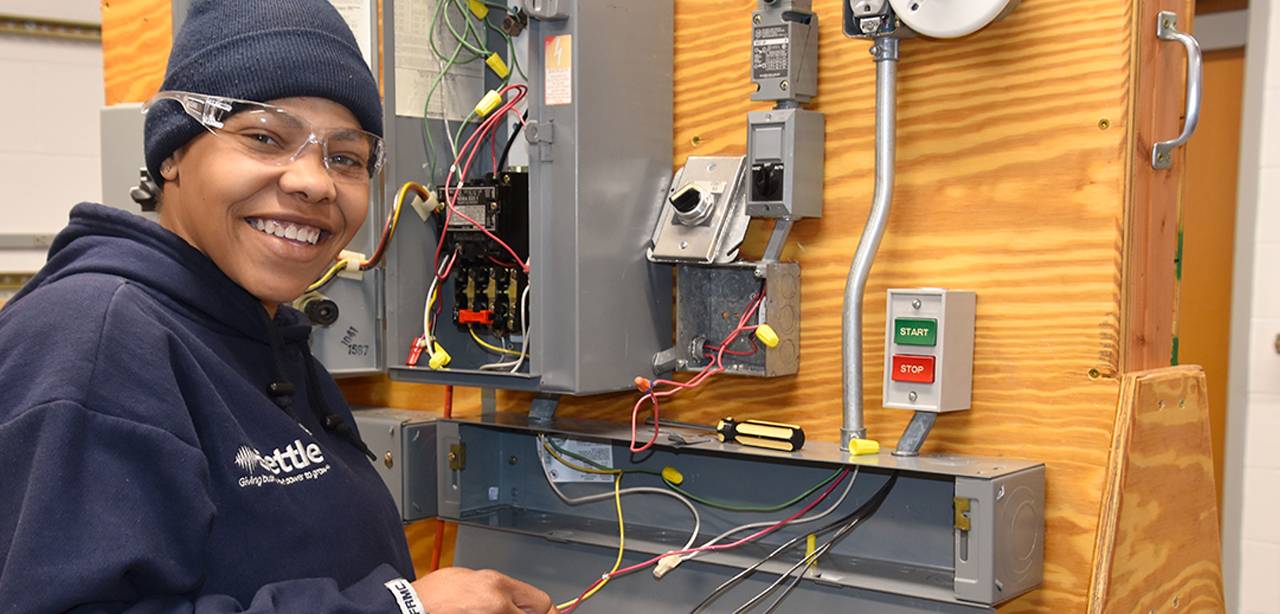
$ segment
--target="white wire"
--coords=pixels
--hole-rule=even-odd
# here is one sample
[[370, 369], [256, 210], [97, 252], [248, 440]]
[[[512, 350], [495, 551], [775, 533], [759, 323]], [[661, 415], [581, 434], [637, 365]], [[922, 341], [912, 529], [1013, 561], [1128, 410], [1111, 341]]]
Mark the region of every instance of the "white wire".
[[[840, 507], [850, 493], [858, 475], [859, 466], [855, 465], [853, 473], [839, 498], [829, 507], [821, 512], [794, 520], [786, 526], [802, 524], [816, 521], [826, 517]], [[768, 527], [777, 524], [777, 521], [761, 521], [732, 528], [704, 543], [698, 548], [705, 548], [716, 544], [737, 533], [753, 529]], [[696, 557], [705, 551], [700, 551], [681, 555], [680, 563]]]
[[[531, 285], [530, 283], [526, 282], [526, 287], [522, 293], [520, 309], [522, 329], [522, 345], [519, 360], [518, 359], [510, 372], [514, 373], [518, 372], [524, 361], [528, 356], [528, 352], [529, 340], [531, 328], [529, 324], [527, 315], [528, 309], [528, 303]], [[527, 260], [524, 266], [528, 267]]]
[[[663, 488], [649, 487], [633, 487], [623, 489], [619, 492], [619, 496], [634, 494], [655, 494], [675, 498], [688, 508], [694, 520], [689, 539], [680, 550], [690, 549], [697, 539], [701, 526], [700, 514], [691, 500], [679, 494]], [[598, 494], [579, 497], [569, 497], [558, 486], [548, 471], [547, 463], [540, 462], [545, 477], [550, 487], [557, 496], [569, 505], [577, 505], [613, 499], [616, 495], [612, 490]], [[559, 461], [545, 452], [544, 446], [546, 439], [545, 435], [539, 435], [539, 447], [538, 451], [540, 460], [549, 457], [553, 460]]]

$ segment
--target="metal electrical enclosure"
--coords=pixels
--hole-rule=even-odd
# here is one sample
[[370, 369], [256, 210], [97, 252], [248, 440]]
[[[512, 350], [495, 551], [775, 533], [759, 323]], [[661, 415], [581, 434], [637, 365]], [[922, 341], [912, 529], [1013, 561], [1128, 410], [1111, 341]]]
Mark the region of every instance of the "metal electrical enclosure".
[[[567, 394], [589, 394], [631, 388], [636, 375], [653, 375], [652, 356], [671, 343], [672, 280], [670, 266], [648, 263], [645, 251], [671, 171], [673, 19], [671, 1], [561, 0], [540, 3], [523, 37], [529, 42], [528, 120], [522, 136], [529, 144], [530, 359], [519, 373], [475, 370], [486, 357], [462, 331], [444, 325], [433, 331], [453, 356], [451, 368], [436, 370], [404, 364], [411, 341], [422, 333], [424, 303], [431, 274], [431, 253], [437, 242], [437, 226], [406, 214], [387, 253], [385, 363], [394, 379]], [[387, 193], [406, 181], [423, 181], [422, 119], [394, 110], [394, 70], [386, 71], [390, 151]], [[394, 34], [394, 8], [385, 15], [384, 34]]]

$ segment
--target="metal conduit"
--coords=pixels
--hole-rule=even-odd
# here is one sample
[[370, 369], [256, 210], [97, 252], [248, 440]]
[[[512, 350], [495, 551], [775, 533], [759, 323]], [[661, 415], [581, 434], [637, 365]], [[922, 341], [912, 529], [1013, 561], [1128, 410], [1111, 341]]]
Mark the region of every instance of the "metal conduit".
[[843, 416], [840, 447], [848, 451], [850, 438], [866, 438], [862, 392], [863, 388], [863, 299], [872, 264], [887, 225], [893, 193], [895, 152], [896, 98], [896, 76], [900, 42], [894, 36], [876, 38], [871, 50], [876, 66], [875, 186], [872, 207], [852, 262], [846, 284], [842, 318]]

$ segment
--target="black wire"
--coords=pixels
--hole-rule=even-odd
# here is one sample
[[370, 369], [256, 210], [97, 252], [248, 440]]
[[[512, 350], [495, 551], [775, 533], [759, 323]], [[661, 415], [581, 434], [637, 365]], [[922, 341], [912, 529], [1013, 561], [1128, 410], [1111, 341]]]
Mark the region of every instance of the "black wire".
[[515, 142], [528, 116], [527, 109], [522, 115], [522, 121], [517, 124], [512, 130], [505, 145], [501, 155], [498, 160], [497, 167], [493, 169], [495, 175], [505, 169], [507, 160]]
[[[826, 525], [811, 533], [816, 534], [821, 534], [846, 525], [854, 525], [874, 513], [887, 496], [897, 479], [897, 472], [891, 474], [888, 480], [864, 503], [849, 514]], [[720, 595], [739, 582], [752, 574], [764, 564], [807, 537], [807, 534], [801, 534], [789, 540], [761, 559], [718, 586], [691, 610], [691, 614], [695, 614], [705, 608]]]

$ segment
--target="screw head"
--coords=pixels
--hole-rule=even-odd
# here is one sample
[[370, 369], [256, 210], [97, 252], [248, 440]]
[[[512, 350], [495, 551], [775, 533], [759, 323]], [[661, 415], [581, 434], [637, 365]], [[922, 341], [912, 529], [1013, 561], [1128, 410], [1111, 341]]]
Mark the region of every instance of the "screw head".
[[912, 308], [915, 309], [920, 309], [922, 306], [922, 301], [919, 299], [914, 299], [911, 304]]
[[1111, 124], [1108, 118], [1103, 118], [1098, 121], [1097, 125], [1100, 130], [1107, 130]]
[[694, 135], [691, 139], [691, 144], [696, 147], [702, 143], [702, 137], [699, 135]]
[[384, 463], [387, 468], [392, 468], [394, 463], [393, 454], [389, 451], [384, 454]]
[[457, 456], [455, 452], [449, 452], [447, 456], [448, 460], [452, 462], [457, 460]]
[[688, 242], [686, 241], [681, 241], [680, 246], [681, 249], [686, 249], [688, 246]]
[[514, 465], [518, 464], [518, 457], [514, 455], [513, 455], [509, 457], [508, 462], [509, 465]]
[[762, 17], [760, 14], [757, 14], [753, 15], [753, 22], [754, 24], [758, 24], [762, 23]]
[[784, 80], [785, 81], [780, 82], [779, 87], [782, 91], [786, 91], [789, 89], [789, 85], [788, 81]]
[[913, 402], [915, 402], [918, 398], [918, 393], [915, 391], [910, 391], [908, 395], [908, 399]]
[[1092, 380], [1096, 380], [1101, 377], [1101, 373], [1099, 369], [1095, 368], [1091, 368], [1088, 372], [1088, 378]]

